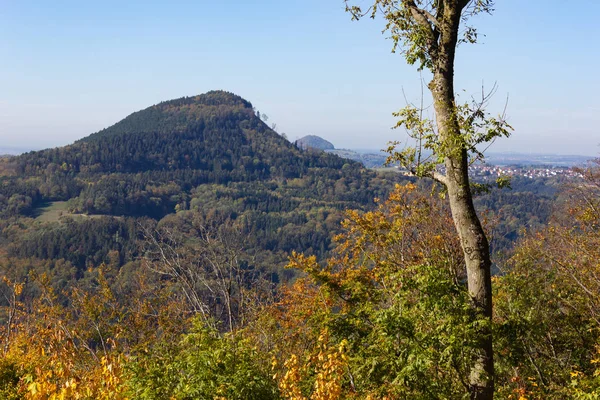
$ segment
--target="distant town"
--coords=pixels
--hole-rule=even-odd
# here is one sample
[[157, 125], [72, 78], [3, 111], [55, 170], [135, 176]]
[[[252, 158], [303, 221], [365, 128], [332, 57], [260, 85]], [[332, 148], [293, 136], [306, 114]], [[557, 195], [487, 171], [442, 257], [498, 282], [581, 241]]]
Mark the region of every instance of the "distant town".
[[[545, 178], [563, 178], [572, 179], [583, 178], [582, 174], [572, 167], [556, 166], [498, 166], [487, 164], [474, 164], [469, 167], [469, 175], [473, 178], [480, 180], [494, 180], [499, 177], [504, 176], [530, 178], [528, 179]], [[380, 168], [386, 170], [395, 170], [402, 174], [409, 175], [409, 171], [399, 166]], [[438, 171], [445, 174], [445, 167], [440, 166]]]
[[484, 179], [491, 178], [495, 178], [501, 176], [518, 176], [532, 179], [537, 178], [565, 177], [568, 178], [579, 178], [583, 177], [582, 174], [570, 167], [565, 167], [561, 166], [557, 167], [549, 166], [497, 166], [485, 164], [475, 164], [469, 167], [469, 174], [473, 177], [479, 177]]

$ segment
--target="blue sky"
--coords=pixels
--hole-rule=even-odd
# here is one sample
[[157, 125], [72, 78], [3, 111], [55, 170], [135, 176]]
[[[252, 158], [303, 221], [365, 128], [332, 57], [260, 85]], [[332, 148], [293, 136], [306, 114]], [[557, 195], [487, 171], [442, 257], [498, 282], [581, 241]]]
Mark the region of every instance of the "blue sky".
[[[389, 129], [395, 122], [391, 114], [409, 101], [419, 101], [421, 77], [414, 67], [406, 65], [401, 54], [391, 54], [391, 42], [380, 33], [383, 25], [379, 20], [350, 21], [342, 0], [324, 0], [114, 1], [91, 2], [71, 1], [22, 1], [0, 0], [0, 147], [42, 148], [63, 145], [113, 124], [133, 112], [164, 100], [220, 89], [231, 91], [250, 101], [292, 139], [311, 134], [322, 136], [341, 148], [383, 148], [389, 140], [406, 140], [403, 132]], [[508, 95], [508, 117], [515, 130], [512, 138], [497, 142], [490, 150], [545, 153], [598, 155], [600, 148], [600, 79], [595, 71], [599, 67], [600, 3], [596, 0], [579, 0], [576, 7], [559, 0], [539, 1], [497, 0], [495, 15], [478, 17], [475, 23], [484, 36], [479, 44], [460, 47], [457, 58], [456, 87], [465, 99], [497, 81], [499, 89], [489, 108], [492, 113], [500, 112]], [[367, 6], [368, 0], [356, 0]]]

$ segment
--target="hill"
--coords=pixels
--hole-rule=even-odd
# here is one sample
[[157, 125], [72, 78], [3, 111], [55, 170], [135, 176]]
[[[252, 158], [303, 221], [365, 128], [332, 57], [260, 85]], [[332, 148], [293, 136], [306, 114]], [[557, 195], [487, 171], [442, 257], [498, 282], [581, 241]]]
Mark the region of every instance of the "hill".
[[[340, 167], [345, 162], [334, 157], [302, 155], [299, 149], [280, 136], [255, 116], [250, 103], [235, 95], [226, 92], [214, 91], [203, 95], [164, 102], [132, 114], [115, 125], [87, 137], [69, 146], [25, 154], [15, 159], [19, 173], [38, 175], [49, 165], [56, 164], [72, 173], [133, 173], [154, 170], [169, 170], [188, 169], [208, 171], [218, 175], [235, 175], [242, 168], [244, 175], [252, 174], [251, 178], [281, 175], [297, 176], [301, 171], [314, 166]], [[290, 162], [284, 162], [283, 157], [291, 157]], [[217, 180], [222, 178], [215, 176], [207, 179]], [[282, 168], [271, 172], [271, 167]]]
[[[231, 93], [216, 91], [202, 95], [164, 102], [132, 114], [115, 125], [87, 137], [69, 146], [29, 153], [13, 158], [5, 169], [12, 170], [20, 177], [36, 178], [41, 181], [39, 185], [29, 183], [20, 188], [5, 188], [5, 197], [18, 193], [31, 197], [32, 206], [42, 202], [78, 198], [77, 207], [80, 212], [107, 214], [160, 217], [174, 210], [177, 203], [163, 197], [176, 195], [181, 191], [187, 192], [200, 184], [296, 179], [315, 174], [313, 169], [321, 169], [320, 175], [325, 179], [339, 180], [343, 177], [360, 178], [361, 165], [329, 154], [305, 152], [273, 131], [254, 114], [251, 103]], [[367, 192], [341, 196], [346, 200], [363, 202], [372, 194]], [[150, 197], [154, 198], [149, 205], [140, 204], [141, 199]], [[130, 196], [133, 192], [153, 193], [149, 196]], [[8, 186], [17, 184], [13, 181]]]
[[[328, 252], [346, 209], [370, 210], [375, 206], [373, 198], [385, 198], [396, 182], [406, 178], [394, 173], [378, 173], [365, 169], [360, 163], [339, 157], [327, 151], [305, 151], [273, 131], [256, 115], [251, 103], [236, 95], [220, 90], [201, 95], [163, 102], [134, 113], [112, 126], [88, 136], [68, 146], [0, 159], [0, 252], [13, 260], [11, 266], [35, 258], [35, 265], [43, 261], [43, 269], [54, 268], [56, 263], [66, 263], [67, 267], [54, 269], [61, 274], [74, 268], [77, 277], [83, 276], [86, 269], [105, 263], [120, 267], [138, 259], [143, 255], [144, 239], [140, 227], [152, 230], [165, 228], [182, 233], [182, 237], [193, 237], [201, 226], [229, 227], [244, 245], [244, 251], [253, 254], [255, 263], [273, 268], [277, 280], [283, 273], [279, 268], [292, 250], [321, 256]], [[530, 189], [515, 182], [513, 192], [492, 193], [477, 200], [487, 208], [507, 215], [498, 231], [512, 241], [521, 226], [539, 225], [549, 216], [548, 205], [553, 194], [520, 195]], [[511, 243], [500, 240], [497, 245], [507, 248]]]
[[321, 150], [331, 154], [333, 154], [346, 159], [355, 161], [360, 163], [367, 168], [378, 168], [383, 166], [386, 161], [387, 155], [381, 152], [361, 152], [345, 149], [336, 149], [332, 143], [316, 135], [307, 135], [295, 141], [295, 144], [302, 149], [312, 149]]
[[330, 142], [318, 136], [314, 135], [308, 135], [296, 140], [295, 144], [299, 147], [303, 149], [308, 149], [310, 148], [320, 150], [333, 150], [335, 149], [334, 145]]
[[246, 251], [261, 255], [263, 265], [279, 266], [293, 250], [316, 254], [326, 253], [346, 209], [368, 209], [374, 206], [373, 198], [385, 196], [398, 178], [392, 175], [382, 176], [366, 170], [358, 163], [323, 152], [305, 151], [273, 131], [257, 117], [251, 103], [236, 95], [222, 91], [212, 91], [202, 95], [163, 102], [132, 114], [112, 126], [90, 135], [68, 146], [29, 153], [0, 161], [0, 244], [8, 256], [22, 259], [65, 260], [80, 271], [103, 262], [121, 266], [140, 257], [140, 249], [134, 244], [140, 240], [139, 226], [149, 226], [153, 229], [164, 227], [189, 235], [198, 225], [229, 226], [243, 239]]

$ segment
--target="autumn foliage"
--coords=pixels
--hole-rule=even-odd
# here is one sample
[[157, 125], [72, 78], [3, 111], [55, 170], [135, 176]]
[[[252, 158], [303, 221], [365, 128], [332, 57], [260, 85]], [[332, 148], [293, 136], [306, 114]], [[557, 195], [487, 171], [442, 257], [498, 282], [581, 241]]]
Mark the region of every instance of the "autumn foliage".
[[[372, 213], [349, 211], [331, 257], [325, 260], [293, 253], [288, 267], [301, 272], [298, 278], [270, 293], [260, 284], [261, 293], [247, 293], [243, 323], [234, 326], [190, 312], [178, 281], [150, 274], [148, 268], [133, 274], [125, 288], [119, 282], [117, 272], [106, 266], [90, 271], [85, 283], [57, 294], [49, 277], [33, 273], [19, 281], [4, 278], [1, 337], [0, 397], [8, 399], [281, 399], [297, 400], [465, 398], [468, 394], [468, 373], [474, 344], [472, 332], [486, 322], [473, 316], [465, 283], [464, 262], [448, 210], [435, 191], [425, 193], [412, 184], [397, 187]], [[494, 279], [495, 296], [493, 329], [496, 358], [496, 397], [518, 399], [591, 399], [600, 397], [599, 283], [600, 242], [597, 181], [592, 180], [564, 191], [565, 207], [558, 209], [553, 223], [522, 241]]]

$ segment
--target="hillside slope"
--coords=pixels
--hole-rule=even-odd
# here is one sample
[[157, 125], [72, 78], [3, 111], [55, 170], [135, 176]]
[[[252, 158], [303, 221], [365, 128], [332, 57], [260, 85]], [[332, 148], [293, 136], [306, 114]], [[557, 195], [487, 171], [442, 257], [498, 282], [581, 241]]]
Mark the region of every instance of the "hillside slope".
[[[374, 206], [373, 198], [385, 196], [398, 178], [378, 176], [355, 162], [322, 152], [304, 151], [273, 131], [257, 117], [250, 102], [228, 92], [214, 91], [202, 95], [167, 101], [134, 113], [114, 125], [67, 146], [30, 153], [0, 161], [0, 215], [4, 222], [0, 224], [0, 252], [3, 241], [8, 255], [21, 258], [66, 259], [79, 269], [111, 260], [109, 255], [118, 252], [118, 266], [140, 257], [131, 242], [136, 240], [135, 226], [145, 221], [155, 226], [169, 226], [185, 232], [192, 232], [191, 224], [226, 225], [234, 227], [244, 238], [246, 249], [271, 259], [272, 264], [279, 265], [291, 250], [322, 254], [328, 250], [332, 238], [346, 209], [368, 209]], [[56, 209], [60, 200], [60, 211], [51, 218], [30, 219], [50, 209]], [[10, 228], [12, 221], [20, 221], [20, 229]], [[102, 219], [118, 217], [110, 223]]]
[[[311, 167], [340, 167], [346, 162], [336, 157], [304, 154], [295, 146], [273, 131], [254, 114], [251, 104], [240, 97], [223, 91], [214, 91], [202, 95], [167, 101], [132, 114], [116, 124], [80, 140], [69, 146], [29, 153], [16, 158], [17, 170], [20, 174], [35, 175], [43, 174], [48, 165], [56, 164], [71, 173], [109, 172], [124, 172], [131, 173], [158, 170], [196, 169], [206, 171], [229, 171], [232, 175], [236, 169], [259, 178], [272, 175], [290, 175], [295, 176]], [[270, 170], [271, 166], [279, 169]]]

